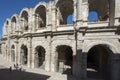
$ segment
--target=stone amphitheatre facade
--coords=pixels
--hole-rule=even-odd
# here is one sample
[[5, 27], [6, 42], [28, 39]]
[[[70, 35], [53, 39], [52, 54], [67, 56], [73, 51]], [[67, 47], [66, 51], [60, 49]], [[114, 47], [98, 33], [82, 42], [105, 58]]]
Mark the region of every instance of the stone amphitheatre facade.
[[[54, 1], [49, 1], [48, 3], [44, 2], [40, 2], [33, 8], [23, 8], [18, 16], [18, 14], [13, 14], [12, 18], [6, 19], [6, 20], [3, 26], [2, 44], [1, 47], [3, 56], [9, 61], [12, 62], [16, 63], [21, 64], [30, 68], [38, 68], [43, 69], [46, 71], [53, 72], [57, 72], [69, 74], [76, 76], [77, 79], [82, 80], [92, 76], [88, 73], [93, 73], [106, 80], [120, 80], [120, 35], [120, 7], [120, 1], [118, 0], [56, 0]], [[98, 14], [99, 19], [94, 21], [95, 22], [88, 22], [88, 20], [89, 12], [93, 12], [92, 11], [99, 13]], [[73, 14], [72, 18], [73, 22], [73, 24], [68, 24], [67, 21], [67, 17]], [[98, 74], [96, 73], [102, 73], [102, 75]], [[104, 78], [103, 75], [107, 75]]]

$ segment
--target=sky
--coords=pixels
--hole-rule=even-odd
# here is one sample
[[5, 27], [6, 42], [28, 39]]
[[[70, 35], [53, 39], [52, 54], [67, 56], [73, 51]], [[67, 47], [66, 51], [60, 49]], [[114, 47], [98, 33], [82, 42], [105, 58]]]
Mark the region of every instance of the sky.
[[[2, 30], [3, 24], [6, 20], [7, 18], [11, 18], [13, 14], [20, 14], [20, 11], [24, 8], [34, 8], [39, 2], [44, 1], [48, 2], [48, 0], [1, 0], [0, 5], [0, 40], [2, 36]], [[89, 14], [93, 16], [91, 17], [89, 17], [89, 21], [93, 21], [92, 20], [95, 16], [94, 15], [96, 14], [92, 13], [91, 13]], [[73, 16], [71, 16], [67, 19], [69, 19]], [[69, 20], [67, 20], [71, 22], [68, 23], [70, 23], [72, 22]]]

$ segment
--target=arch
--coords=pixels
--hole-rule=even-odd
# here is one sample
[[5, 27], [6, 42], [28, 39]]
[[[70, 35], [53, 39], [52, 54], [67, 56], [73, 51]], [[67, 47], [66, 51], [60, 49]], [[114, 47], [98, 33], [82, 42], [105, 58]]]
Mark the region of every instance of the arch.
[[[102, 79], [109, 80], [110, 72], [109, 73], [110, 69], [110, 65], [109, 62], [110, 64], [111, 55], [113, 54], [112, 50], [107, 46], [109, 45], [100, 44], [99, 45], [95, 45], [91, 48], [90, 49], [87, 54], [87, 77], [91, 78], [95, 79], [94, 78], [98, 79]], [[105, 75], [107, 76], [104, 76]]]
[[11, 27], [12, 31], [15, 31], [16, 29], [16, 23], [18, 22], [18, 18], [17, 14], [14, 14], [11, 18]]
[[29, 13], [29, 9], [27, 8], [25, 8], [21, 11], [20, 16], [21, 20], [21, 24], [23, 27], [24, 31], [28, 31], [28, 21]]
[[37, 28], [46, 27], [46, 3], [44, 2], [40, 2], [36, 7], [35, 5], [34, 12], [35, 16], [36, 14], [37, 20]]
[[87, 47], [86, 45], [86, 48], [84, 50], [84, 52], [88, 52], [90, 49], [91, 48], [96, 45], [101, 45], [102, 44], [106, 45], [111, 49], [114, 54], [118, 53], [119, 51], [116, 46], [109, 42], [103, 41], [96, 42], [98, 41], [90, 43]]
[[13, 22], [17, 23], [18, 21], [19, 16], [16, 14], [14, 14], [11, 18], [11, 22]]
[[57, 58], [57, 71], [62, 73], [65, 74], [72, 74], [73, 58], [73, 51], [71, 47], [66, 45], [58, 45], [56, 48], [57, 56], [58, 60]]
[[72, 15], [74, 10], [73, 5], [73, 0], [58, 0], [56, 4], [57, 9], [58, 11], [57, 12], [59, 13], [57, 13], [59, 17], [58, 16], [59, 22], [60, 25], [64, 25], [67, 24], [67, 19], [68, 15]]
[[45, 52], [46, 54], [45, 48], [41, 46], [37, 46], [35, 49], [35, 67], [38, 68], [44, 69], [45, 67]]
[[[107, 21], [109, 18], [109, 0], [88, 0], [89, 6], [89, 12], [94, 11], [98, 12], [98, 17], [100, 21]], [[101, 5], [102, 5], [102, 6], [101, 7]]]
[[13, 44], [11, 47], [11, 61], [14, 62], [15, 62], [15, 46]]
[[7, 26], [11, 24], [11, 20], [8, 18], [7, 18], [4, 24], [5, 27], [9, 27]]
[[40, 6], [44, 6], [46, 9], [46, 2], [42, 1], [38, 3], [34, 8], [34, 12], [35, 14], [35, 10]]
[[9, 25], [9, 21], [7, 19], [6, 24], [7, 25]]
[[21, 47], [21, 53], [20, 51], [21, 55], [20, 53], [21, 61], [22, 66], [23, 65], [27, 65], [28, 61], [28, 50], [27, 46], [23, 44]]

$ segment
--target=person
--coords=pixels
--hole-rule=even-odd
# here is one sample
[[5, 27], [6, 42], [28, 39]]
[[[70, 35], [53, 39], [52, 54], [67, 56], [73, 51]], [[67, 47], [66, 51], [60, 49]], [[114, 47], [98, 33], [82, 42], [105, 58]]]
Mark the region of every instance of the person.
[[19, 67], [19, 71], [22, 71], [22, 65], [20, 63]]
[[10, 66], [9, 71], [12, 71], [12, 66]]
[[14, 67], [16, 70], [16, 65], [14, 63]]
[[14, 67], [17, 71], [19, 67], [18, 64], [14, 64]]

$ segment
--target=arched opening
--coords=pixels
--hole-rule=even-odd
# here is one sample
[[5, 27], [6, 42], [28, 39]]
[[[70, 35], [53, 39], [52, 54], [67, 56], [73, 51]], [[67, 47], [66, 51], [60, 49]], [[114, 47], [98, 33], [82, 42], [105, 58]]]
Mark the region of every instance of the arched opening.
[[6, 25], [10, 24], [9, 23], [9, 21], [6, 21]]
[[35, 49], [35, 67], [38, 68], [44, 69], [45, 65], [45, 49], [41, 46], [37, 46]]
[[35, 11], [36, 17], [37, 15], [37, 19], [38, 25], [37, 23], [38, 27], [39, 28], [46, 27], [46, 7], [42, 5], [41, 5], [38, 7], [37, 8]]
[[98, 20], [101, 21], [108, 21], [109, 19], [109, 14], [110, 16], [109, 11], [109, 0], [88, 0], [89, 4], [89, 12], [93, 11], [98, 12]]
[[13, 17], [12, 17], [11, 21], [11, 25], [12, 31], [14, 31], [16, 27], [16, 21], [17, 23], [16, 18], [15, 16]]
[[57, 4], [56, 5], [58, 11], [57, 16], [58, 14], [59, 24], [59, 25], [63, 25], [67, 24], [67, 19], [69, 15], [72, 15], [74, 10], [73, 5], [73, 0], [58, 0]]
[[21, 15], [21, 17], [22, 25], [25, 31], [28, 31], [28, 12], [27, 11], [23, 11]]
[[64, 74], [70, 74], [71, 76], [72, 72], [73, 60], [73, 55], [72, 57], [73, 53], [72, 48], [70, 46], [62, 45], [61, 46], [57, 46], [56, 50], [58, 54], [57, 68], [57, 71]]
[[27, 46], [23, 45], [21, 47], [21, 64], [23, 65], [27, 65], [28, 61], [28, 51]]
[[11, 61], [14, 62], [15, 62], [15, 46], [13, 44], [11, 47]]
[[89, 51], [87, 55], [87, 77], [89, 78], [93, 78], [94, 80], [94, 78], [98, 79], [102, 79], [109, 80], [110, 72], [110, 63], [109, 65], [110, 56], [113, 52], [110, 50], [108, 46], [104, 45], [97, 45], [93, 47], [89, 50]]
[[90, 11], [92, 12], [89, 12], [88, 21], [91, 22], [95, 22], [99, 21], [98, 18], [98, 13], [94, 11]]

